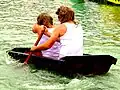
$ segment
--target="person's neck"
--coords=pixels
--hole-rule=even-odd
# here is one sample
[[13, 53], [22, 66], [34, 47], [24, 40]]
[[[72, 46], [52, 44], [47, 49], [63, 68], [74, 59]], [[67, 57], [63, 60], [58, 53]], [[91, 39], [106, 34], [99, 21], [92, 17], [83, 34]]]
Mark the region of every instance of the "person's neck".
[[54, 25], [49, 25], [48, 28], [54, 28]]
[[68, 21], [68, 23], [74, 23], [74, 21]]

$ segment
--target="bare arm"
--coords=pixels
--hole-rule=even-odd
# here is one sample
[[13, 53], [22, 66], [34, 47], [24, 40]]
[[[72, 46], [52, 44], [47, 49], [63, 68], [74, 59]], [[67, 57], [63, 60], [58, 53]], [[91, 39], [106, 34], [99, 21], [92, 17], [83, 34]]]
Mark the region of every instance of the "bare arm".
[[45, 43], [41, 44], [38, 46], [33, 46], [31, 49], [31, 51], [44, 50], [51, 48], [52, 46], [56, 41], [59, 37], [59, 33], [58, 32], [54, 32], [51, 36]]
[[52, 33], [49, 32], [47, 27], [45, 25], [45, 30], [44, 35], [48, 36], [49, 37], [50, 37]]
[[66, 27], [63, 25], [59, 25], [61, 26], [56, 27], [52, 34], [51, 35], [51, 36], [45, 43], [41, 44], [38, 46], [33, 46], [31, 49], [31, 51], [44, 50], [51, 48], [53, 44], [57, 41], [57, 38], [58, 40], [60, 36], [64, 35], [64, 34], [66, 31]]
[[[47, 37], [51, 37], [52, 33], [49, 32], [47, 27], [45, 27], [44, 35], [49, 36]], [[60, 38], [59, 39], [58, 37], [57, 42], [60, 42]]]

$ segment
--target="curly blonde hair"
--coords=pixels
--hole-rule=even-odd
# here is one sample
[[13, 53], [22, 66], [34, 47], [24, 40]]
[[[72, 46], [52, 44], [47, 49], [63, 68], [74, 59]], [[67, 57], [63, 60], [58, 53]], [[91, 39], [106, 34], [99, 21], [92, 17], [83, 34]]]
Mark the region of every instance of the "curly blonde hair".
[[59, 21], [62, 23], [70, 21], [74, 21], [74, 12], [71, 8], [64, 6], [59, 6], [61, 7], [57, 9], [56, 13], [58, 16]]

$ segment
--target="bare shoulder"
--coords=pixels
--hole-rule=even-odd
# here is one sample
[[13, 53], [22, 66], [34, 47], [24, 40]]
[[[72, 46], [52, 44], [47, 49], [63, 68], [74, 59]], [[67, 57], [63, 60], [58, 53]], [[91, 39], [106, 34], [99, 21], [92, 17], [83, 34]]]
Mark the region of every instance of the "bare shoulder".
[[34, 24], [32, 28], [32, 31], [35, 33], [37, 33], [43, 30], [44, 30], [44, 26], [42, 25]]
[[55, 28], [54, 32], [59, 33], [60, 36], [63, 36], [65, 34], [66, 30], [66, 26], [63, 24], [59, 24], [61, 25], [57, 25]]
[[43, 25], [41, 25], [35, 24], [33, 26], [34, 29], [41, 29], [45, 26]]

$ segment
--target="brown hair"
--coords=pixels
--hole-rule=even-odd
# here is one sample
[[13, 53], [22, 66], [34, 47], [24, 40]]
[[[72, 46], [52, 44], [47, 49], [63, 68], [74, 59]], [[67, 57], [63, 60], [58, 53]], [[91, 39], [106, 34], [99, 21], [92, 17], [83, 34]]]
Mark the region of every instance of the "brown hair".
[[49, 24], [53, 25], [53, 19], [49, 14], [45, 13], [41, 13], [37, 18], [37, 24], [41, 25], [45, 25], [45, 26], [49, 27]]
[[74, 12], [71, 8], [63, 6], [61, 6], [61, 7], [57, 9], [56, 13], [58, 16], [58, 18], [60, 21], [62, 23], [70, 21], [73, 21], [74, 23]]

